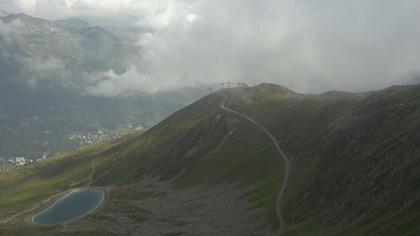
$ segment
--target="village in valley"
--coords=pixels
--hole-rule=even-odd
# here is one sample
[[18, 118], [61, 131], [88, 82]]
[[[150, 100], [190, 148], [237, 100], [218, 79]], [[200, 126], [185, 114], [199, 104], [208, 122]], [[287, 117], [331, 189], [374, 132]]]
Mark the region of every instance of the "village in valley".
[[132, 125], [130, 124], [125, 128], [119, 131], [111, 131], [99, 130], [99, 129], [95, 132], [89, 132], [84, 134], [84, 133], [68, 135], [67, 138], [75, 142], [79, 145], [82, 146], [94, 144], [99, 142], [108, 141], [114, 139], [119, 138], [125, 135], [135, 133], [141, 133], [145, 130], [143, 126]]
[[[134, 133], [141, 133], [145, 131], [145, 129], [143, 126], [135, 125], [130, 125], [118, 131], [111, 131], [99, 130], [99, 129], [95, 132], [82, 133], [78, 134], [72, 134], [67, 136], [68, 139], [76, 143], [80, 147], [94, 144], [100, 142], [108, 141], [114, 139], [122, 137], [122, 136]], [[29, 158], [21, 156], [3, 157], [0, 156], [0, 172], [9, 170], [10, 169], [27, 165], [29, 165], [44, 161], [48, 158], [50, 152], [45, 152], [36, 157]]]

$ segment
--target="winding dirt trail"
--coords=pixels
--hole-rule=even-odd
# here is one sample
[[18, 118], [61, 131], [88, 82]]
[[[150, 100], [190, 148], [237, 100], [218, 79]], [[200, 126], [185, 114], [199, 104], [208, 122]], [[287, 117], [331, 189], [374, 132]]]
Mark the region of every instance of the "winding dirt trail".
[[92, 170], [90, 174], [87, 178], [89, 181], [88, 180], [87, 186], [89, 186], [93, 183], [94, 179], [93, 177], [94, 177], [96, 171], [95, 168], [95, 160], [92, 160]]
[[2, 220], [0, 220], [0, 224], [4, 224], [9, 222], [13, 220], [18, 217], [36, 210], [39, 208], [43, 207], [48, 204], [53, 200], [66, 193], [67, 192], [62, 192], [49, 197], [45, 199], [34, 204], [33, 204], [32, 208], [18, 212]]
[[15, 219], [15, 218], [27, 213], [28, 213], [37, 209], [41, 207], [43, 205], [40, 203], [36, 203], [33, 207], [27, 210], [22, 211], [10, 216], [10, 217], [7, 218], [0, 221], [0, 224], [4, 224], [9, 222]]
[[284, 218], [282, 211], [282, 204], [285, 193], [286, 188], [289, 181], [290, 171], [290, 166], [289, 159], [285, 153], [281, 149], [275, 136], [270, 132], [261, 124], [250, 117], [246, 115], [226, 107], [225, 108], [225, 104], [228, 98], [225, 94], [218, 93], [225, 98], [221, 104], [220, 103], [220, 108], [225, 111], [232, 113], [248, 121], [256, 126], [266, 134], [271, 140], [273, 144], [283, 160], [285, 164], [285, 171], [283, 183], [281, 188], [277, 196], [276, 209], [278, 219], [279, 223], [279, 230], [278, 235], [283, 235], [285, 227], [285, 223]]

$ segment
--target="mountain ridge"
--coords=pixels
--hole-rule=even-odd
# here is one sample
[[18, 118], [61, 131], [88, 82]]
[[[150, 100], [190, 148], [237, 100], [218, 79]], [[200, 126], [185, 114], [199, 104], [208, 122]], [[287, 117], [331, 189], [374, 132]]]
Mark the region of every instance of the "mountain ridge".
[[[217, 235], [216, 231], [233, 235], [271, 234], [279, 228], [276, 210], [276, 198], [284, 180], [285, 167], [269, 138], [255, 126], [235, 115], [222, 110], [223, 97], [215, 92], [176, 112], [140, 136], [136, 135], [89, 147], [51, 160], [41, 166], [28, 167], [12, 172], [14, 180], [8, 179], [7, 175], [0, 174], [0, 189], [10, 188], [8, 194], [21, 197], [15, 198], [2, 197], [0, 204], [0, 216], [15, 209], [24, 209], [32, 203], [77, 186], [71, 185], [91, 174], [91, 162], [96, 161], [92, 186], [112, 187], [108, 201], [101, 210], [90, 216], [68, 225], [64, 234], [82, 234], [88, 230], [99, 234], [142, 233], [148, 235], [180, 234], [191, 235], [203, 234]], [[220, 90], [229, 98], [224, 105], [257, 121], [274, 134], [291, 161], [291, 176], [285, 192], [284, 206], [285, 226], [284, 235], [416, 235], [420, 229], [417, 224], [419, 205], [419, 143], [420, 113], [420, 86], [401, 86], [364, 94], [347, 94], [337, 93], [322, 95], [292, 93], [274, 85], [255, 86]], [[57, 234], [59, 227], [40, 228], [25, 222], [18, 230], [14, 224], [0, 226], [0, 232]], [[20, 181], [24, 185], [12, 187], [13, 181]], [[30, 214], [13, 221], [24, 222]], [[221, 219], [232, 224], [226, 225], [219, 223]], [[28, 188], [36, 191], [26, 196]], [[164, 216], [175, 216], [171, 221]], [[166, 205], [171, 212], [164, 211]]]

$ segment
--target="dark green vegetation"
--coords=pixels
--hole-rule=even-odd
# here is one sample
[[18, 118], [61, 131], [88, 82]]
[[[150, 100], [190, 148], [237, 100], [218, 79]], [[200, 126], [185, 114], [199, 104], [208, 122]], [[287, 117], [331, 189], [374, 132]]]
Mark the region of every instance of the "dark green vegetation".
[[0, 157], [23, 156], [27, 158], [39, 158], [43, 152], [54, 152], [68, 150], [77, 146], [76, 142], [69, 140], [67, 136], [75, 134], [82, 135], [95, 132], [99, 129], [111, 133], [116, 133], [130, 125], [150, 127], [179, 108], [192, 102], [205, 93], [204, 89], [184, 89], [177, 91], [128, 96], [114, 97], [92, 96], [85, 90], [111, 76], [125, 73], [140, 58], [140, 48], [128, 40], [99, 27], [91, 25], [79, 18], [55, 21], [50, 21], [33, 17], [23, 14], [7, 14], [0, 19]]
[[[221, 91], [230, 97], [226, 106], [255, 118], [277, 136], [281, 145], [291, 158], [292, 170], [285, 201], [286, 235], [418, 235], [420, 231], [418, 223], [420, 219], [420, 141], [420, 86], [393, 87], [382, 91], [359, 94], [339, 92], [330, 92], [319, 95], [298, 94], [280, 86], [265, 84], [250, 88], [238, 88]], [[230, 184], [241, 193], [237, 198], [249, 202], [246, 211], [262, 220], [254, 229], [261, 233], [265, 227], [274, 230], [278, 227], [275, 209], [275, 200], [283, 179], [283, 164], [269, 139], [255, 126], [229, 113], [222, 111], [219, 106], [224, 98], [218, 94], [212, 94], [175, 113], [141, 136], [132, 136], [79, 150], [69, 154], [49, 160], [41, 165], [24, 168], [0, 175], [0, 215], [9, 215], [13, 212], [30, 208], [32, 204], [62, 191], [87, 184], [89, 176], [92, 172], [92, 161], [96, 160], [92, 185], [113, 188], [104, 207], [95, 214], [67, 226], [63, 234], [82, 234], [87, 232], [101, 234], [140, 232], [157, 213], [159, 203], [179, 193], [191, 191], [190, 196], [200, 195], [200, 188], [209, 188]], [[63, 230], [59, 227], [38, 227], [27, 222], [31, 214], [26, 214], [0, 226], [0, 234], [53, 235]], [[177, 213], [184, 221], [174, 222], [172, 234], [188, 235], [191, 219], [183, 218], [187, 212]], [[158, 191], [156, 186], [163, 183], [171, 186], [171, 191]], [[106, 228], [111, 224], [120, 224], [121, 228]], [[148, 201], [149, 209], [139, 204], [144, 201]], [[205, 215], [194, 216], [195, 223]], [[228, 226], [233, 229], [242, 227], [234, 224]], [[226, 212], [234, 211], [227, 205]], [[247, 235], [243, 232], [229, 235]], [[223, 215], [215, 215], [215, 220]], [[223, 194], [217, 196], [223, 200]], [[226, 190], [225, 195], [231, 194]]]

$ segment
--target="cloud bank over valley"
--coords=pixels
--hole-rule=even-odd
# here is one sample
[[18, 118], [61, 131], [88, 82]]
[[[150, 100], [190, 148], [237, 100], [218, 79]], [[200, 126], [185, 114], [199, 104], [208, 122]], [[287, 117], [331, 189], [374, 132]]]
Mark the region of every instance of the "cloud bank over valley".
[[[273, 82], [301, 92], [320, 92], [332, 89], [358, 91], [378, 89], [415, 78], [420, 70], [420, 30], [415, 23], [420, 21], [420, 2], [414, 0], [400, 1], [360, 0], [340, 2], [335, 1], [271, 0], [234, 0], [230, 1], [214, 0], [147, 0], [143, 1], [127, 0], [118, 1], [68, 0], [53, 1], [47, 0], [17, 0], [0, 3], [0, 8], [6, 11], [20, 12], [48, 19], [58, 19], [79, 16], [92, 24], [107, 28], [116, 34], [125, 31], [135, 36], [135, 42], [139, 49], [139, 59], [133, 62], [122, 72], [111, 69], [98, 72], [87, 73], [90, 82], [85, 87], [88, 94], [113, 96], [126, 93], [149, 92], [206, 84], [218, 84], [222, 82], [246, 82], [252, 84], [263, 82]], [[0, 31], [2, 35], [12, 31], [13, 27], [0, 22]], [[58, 61], [56, 66], [62, 66]]]

